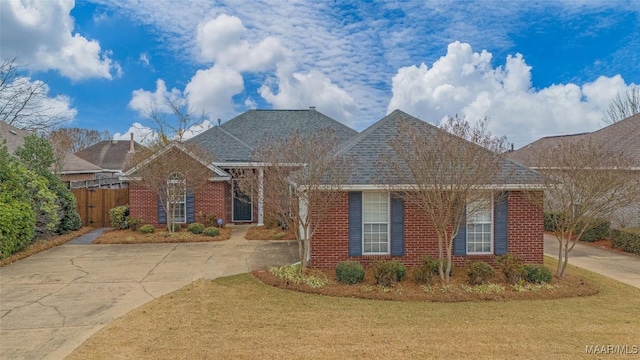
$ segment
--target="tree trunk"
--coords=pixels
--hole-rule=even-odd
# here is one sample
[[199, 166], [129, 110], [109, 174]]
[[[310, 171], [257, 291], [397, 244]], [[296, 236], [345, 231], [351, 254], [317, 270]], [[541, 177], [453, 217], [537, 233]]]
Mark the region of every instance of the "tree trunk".
[[438, 238], [438, 257], [439, 267], [438, 267], [441, 280], [445, 280], [444, 274], [443, 263], [444, 261], [443, 244], [442, 245], [443, 239], [442, 237], [439, 233]]
[[557, 274], [560, 278], [562, 271], [562, 264], [563, 254], [564, 238], [561, 233], [561, 236], [556, 235], [557, 240], [558, 238], [559, 243], [558, 258]]

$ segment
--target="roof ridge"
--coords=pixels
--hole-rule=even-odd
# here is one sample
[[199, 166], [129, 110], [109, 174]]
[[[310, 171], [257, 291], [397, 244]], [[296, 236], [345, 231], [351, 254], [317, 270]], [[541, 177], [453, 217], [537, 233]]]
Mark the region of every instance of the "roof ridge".
[[225, 130], [219, 126], [218, 127], [222, 132], [229, 136], [233, 139], [237, 141], [237, 142], [251, 150], [253, 150], [253, 148], [242, 140]]

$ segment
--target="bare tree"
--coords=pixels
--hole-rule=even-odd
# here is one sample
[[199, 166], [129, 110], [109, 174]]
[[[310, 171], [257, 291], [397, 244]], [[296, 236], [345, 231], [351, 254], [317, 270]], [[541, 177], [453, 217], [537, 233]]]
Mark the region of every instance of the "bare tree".
[[160, 149], [155, 151], [148, 150], [135, 153], [132, 167], [126, 174], [131, 181], [154, 192], [158, 197], [167, 217], [167, 227], [169, 232], [174, 232], [175, 214], [187, 209], [180, 209], [181, 203], [186, 203], [186, 196], [190, 193], [194, 193], [206, 186], [212, 176], [205, 175], [213, 170], [209, 167], [214, 158], [196, 145], [191, 143], [186, 144], [174, 141]]
[[65, 151], [75, 153], [82, 150], [103, 140], [107, 140], [111, 138], [111, 136], [108, 130], [100, 131], [92, 129], [76, 128], [59, 128], [52, 131], [48, 136], [49, 140], [54, 146], [62, 151]]
[[559, 244], [557, 276], [564, 276], [570, 253], [576, 242], [589, 227], [604, 220], [616, 209], [640, 202], [640, 178], [630, 170], [633, 166], [633, 160], [622, 154], [604, 150], [596, 144], [587, 139], [560, 142], [557, 146], [543, 150], [534, 155], [537, 160], [537, 169], [544, 174], [545, 202], [545, 210], [551, 213], [550, 219]]
[[330, 128], [311, 135], [305, 135], [295, 132], [283, 139], [268, 139], [254, 151], [253, 157], [264, 164], [264, 175], [260, 175], [260, 170], [236, 172], [235, 175], [244, 181], [239, 182], [241, 190], [246, 193], [252, 192], [256, 196], [263, 195], [264, 205], [270, 212], [279, 214], [285, 225], [294, 230], [298, 242], [299, 256], [303, 271], [307, 268], [310, 255], [310, 242], [317, 224], [321, 222], [332, 208], [343, 190], [348, 176], [344, 169], [349, 167], [350, 159], [335, 155], [338, 148], [338, 144]]
[[[438, 247], [439, 271], [442, 280], [449, 281], [452, 259], [453, 241], [467, 212], [480, 211], [486, 204], [481, 200], [496, 187], [501, 167], [504, 161], [502, 154], [506, 147], [506, 139], [492, 136], [487, 129], [488, 119], [481, 120], [476, 125], [472, 125], [464, 119], [456, 116], [448, 119], [440, 129], [422, 122], [403, 122], [397, 130], [397, 135], [387, 142], [396, 155], [380, 157], [377, 166], [380, 184], [387, 187], [394, 195], [402, 198], [405, 202], [414, 204], [425, 212], [436, 232]], [[470, 208], [477, 205], [478, 209]]]
[[610, 125], [639, 113], [640, 113], [640, 86], [636, 85], [632, 85], [624, 91], [617, 94], [610, 102], [607, 110], [602, 114], [601, 119], [605, 124]]
[[[181, 142], [185, 140], [185, 136], [188, 136], [189, 129], [196, 125], [201, 123], [206, 119], [204, 113], [198, 116], [192, 108], [187, 105], [185, 99], [178, 99], [172, 98], [166, 100], [166, 106], [169, 110], [168, 113], [164, 107], [149, 105], [144, 112], [144, 116], [150, 121], [150, 126], [153, 130], [154, 138], [156, 145], [165, 145], [173, 141], [177, 141]], [[149, 145], [154, 148], [153, 140]]]
[[15, 64], [15, 59], [11, 60], [3, 60], [0, 66], [0, 120], [10, 124], [18, 128], [44, 132], [69, 119], [64, 113], [57, 112], [52, 103], [48, 97], [48, 87], [46, 82], [40, 80], [32, 81], [27, 77], [21, 76], [19, 69]]

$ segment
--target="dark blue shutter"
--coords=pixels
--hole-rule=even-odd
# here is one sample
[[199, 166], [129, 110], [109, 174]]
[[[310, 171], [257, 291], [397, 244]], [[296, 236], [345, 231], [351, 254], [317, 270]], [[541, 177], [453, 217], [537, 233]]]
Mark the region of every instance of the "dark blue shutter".
[[391, 239], [391, 256], [404, 256], [404, 203], [403, 199], [395, 197], [392, 194], [391, 199], [391, 206], [390, 210], [391, 214], [391, 227], [390, 231]]
[[503, 255], [507, 254], [508, 250], [508, 192], [498, 193], [495, 200], [494, 209], [495, 232], [494, 235], [494, 249], [496, 255]]
[[348, 208], [349, 220], [349, 229], [348, 240], [349, 256], [362, 256], [362, 192], [349, 192]]
[[166, 224], [167, 222], [167, 215], [161, 200], [162, 199], [158, 198], [157, 203], [157, 211], [158, 223], [161, 224]]
[[195, 218], [195, 196], [193, 192], [188, 192], [186, 195], [186, 222], [189, 223], [193, 223], [196, 221]]
[[462, 216], [461, 223], [459, 227], [458, 231], [453, 241], [453, 255], [460, 256], [466, 256], [466, 250], [467, 246], [466, 241], [466, 206], [464, 209], [464, 215]]

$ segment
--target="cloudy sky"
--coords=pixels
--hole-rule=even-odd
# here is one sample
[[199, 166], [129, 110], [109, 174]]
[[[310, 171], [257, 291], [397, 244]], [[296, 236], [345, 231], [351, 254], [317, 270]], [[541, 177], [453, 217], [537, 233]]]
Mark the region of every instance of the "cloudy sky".
[[464, 115], [470, 120], [490, 116], [492, 133], [506, 136], [518, 148], [542, 136], [597, 130], [603, 125], [599, 117], [613, 95], [633, 84], [640, 84], [640, 0], [488, 1], [314, 1], [106, 0], [84, 1], [62, 0], [1, 0], [0, 5], [0, 56], [4, 59], [16, 58], [30, 81], [47, 80], [53, 107], [70, 118], [66, 125], [103, 130], [126, 138], [129, 131], [135, 131], [138, 138], [145, 134], [145, 110], [152, 106], [164, 110], [167, 98], [183, 101], [211, 121], [199, 125], [195, 132], [253, 108], [266, 109], [298, 109], [312, 107], [360, 131], [397, 108], [436, 125], [447, 115]]

